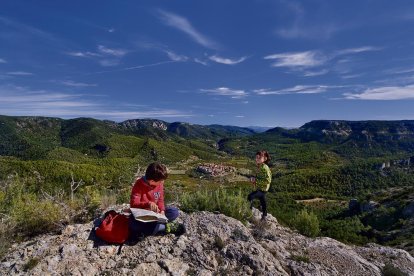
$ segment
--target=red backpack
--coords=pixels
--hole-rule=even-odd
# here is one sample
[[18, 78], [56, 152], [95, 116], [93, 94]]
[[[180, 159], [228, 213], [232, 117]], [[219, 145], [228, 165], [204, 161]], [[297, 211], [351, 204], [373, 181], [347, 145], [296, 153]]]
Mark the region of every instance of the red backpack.
[[99, 227], [95, 231], [96, 235], [103, 240], [110, 243], [122, 244], [128, 239], [129, 233], [129, 217], [125, 215], [118, 213], [112, 209], [106, 213], [102, 222]]

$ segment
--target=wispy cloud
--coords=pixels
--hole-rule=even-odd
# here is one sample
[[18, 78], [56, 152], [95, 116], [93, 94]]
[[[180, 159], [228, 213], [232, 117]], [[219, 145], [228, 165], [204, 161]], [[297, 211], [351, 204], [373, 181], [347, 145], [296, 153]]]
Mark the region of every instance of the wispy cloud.
[[334, 88], [334, 86], [322, 85], [297, 85], [295, 86], [290, 88], [280, 89], [259, 89], [253, 90], [253, 92], [259, 95], [275, 95], [294, 94], [315, 94], [327, 92], [329, 88]]
[[96, 84], [92, 84], [77, 82], [71, 80], [67, 80], [65, 81], [61, 81], [60, 83], [66, 86], [75, 87], [95, 87], [98, 85]]
[[126, 53], [127, 55], [127, 51], [123, 49], [112, 49], [102, 45], [98, 45], [98, 50], [101, 54], [118, 57], [123, 57]]
[[414, 85], [408, 85], [406, 86], [391, 86], [385, 87], [369, 88], [359, 93], [343, 93], [345, 99], [356, 100], [397, 100], [410, 99], [414, 99]]
[[361, 74], [344, 75], [343, 75], [340, 77], [344, 79], [348, 79], [357, 78], [362, 76], [365, 75], [361, 73]]
[[120, 60], [116, 59], [101, 59], [103, 60], [99, 60], [99, 64], [104, 67], [109, 67], [116, 66], [120, 64]]
[[5, 73], [8, 75], [17, 76], [29, 76], [34, 75], [33, 73], [22, 71], [14, 71], [13, 72], [9, 72]]
[[177, 29], [185, 33], [190, 36], [190, 38], [206, 48], [215, 49], [217, 48], [217, 43], [212, 40], [195, 29], [189, 21], [185, 18], [176, 14], [162, 10], [158, 10], [158, 14], [163, 23], [167, 25]]
[[405, 68], [396, 68], [385, 70], [384, 73], [389, 74], [400, 74], [413, 73], [414, 71], [414, 67], [407, 67]]
[[102, 55], [92, 52], [87, 51], [85, 52], [66, 52], [67, 55], [75, 57], [99, 57]]
[[172, 61], [183, 62], [187, 61], [189, 59], [188, 57], [184, 55], [180, 55], [175, 53], [174, 52], [169, 50], [165, 50], [165, 52]]
[[277, 35], [283, 38], [290, 39], [304, 38], [307, 39], [327, 39], [329, 38], [340, 29], [338, 26], [332, 23], [310, 27], [296, 21], [292, 26], [283, 28], [278, 28], [275, 32]]
[[6, 63], [8, 62], [4, 59], [0, 58], [0, 63]]
[[301, 68], [314, 67], [322, 65], [328, 60], [326, 56], [317, 51], [304, 51], [306, 52], [283, 53], [268, 55], [263, 58], [266, 59], [275, 60], [272, 64], [273, 67], [285, 67], [294, 68], [298, 67]]
[[311, 39], [313, 40], [328, 39], [340, 29], [336, 23], [332, 22], [319, 22], [312, 20], [311, 24], [307, 19], [307, 15], [306, 10], [300, 2], [294, 1], [278, 1], [286, 7], [283, 11], [284, 16], [289, 13], [288, 20], [283, 21], [290, 25], [283, 27], [279, 27], [275, 30], [275, 34], [283, 38], [288, 39]]
[[339, 50], [334, 54], [336, 56], [348, 54], [353, 54], [372, 51], [378, 51], [383, 49], [379, 47], [367, 46], [362, 46], [364, 47], [351, 48]]
[[106, 67], [116, 66], [120, 64], [121, 62], [121, 58], [125, 56], [128, 52], [128, 51], [124, 49], [120, 49], [110, 48], [103, 45], [98, 45], [97, 48], [97, 52], [86, 51], [82, 52], [83, 51], [71, 52], [66, 52], [67, 55], [75, 57], [86, 58], [91, 58], [97, 61], [101, 66]]
[[133, 70], [141, 69], [149, 67], [153, 67], [171, 63], [174, 63], [178, 61], [169, 60], [167, 61], [163, 61], [155, 63], [150, 64], [140, 65], [129, 67], [112, 70], [108, 70], [104, 71], [95, 72], [87, 74], [85, 75], [101, 74], [106, 73], [117, 72]]
[[215, 62], [228, 65], [234, 65], [243, 62], [248, 57], [244, 57], [246, 56], [237, 59], [233, 59], [220, 57], [216, 55], [212, 55], [214, 56], [210, 56], [209, 59]]
[[204, 60], [202, 60], [198, 58], [194, 58], [194, 62], [201, 64], [205, 66], [209, 65], [208, 64], [208, 62]]
[[304, 72], [304, 76], [309, 77], [324, 75], [328, 73], [330, 71], [327, 69], [321, 69], [323, 70], [313, 71], [308, 71]]
[[[286, 67], [292, 70], [303, 71], [305, 69], [304, 76], [309, 77], [323, 75], [331, 71], [335, 71], [340, 74], [348, 74], [350, 69], [344, 70], [345, 65], [340, 64], [348, 63], [352, 60], [347, 56], [367, 52], [383, 50], [379, 47], [369, 46], [362, 46], [364, 47], [348, 48], [326, 53], [322, 51], [312, 50], [300, 52], [293, 52], [279, 53], [266, 56], [263, 58], [274, 62], [270, 65], [273, 67]], [[308, 69], [323, 66], [334, 66], [335, 70], [331, 68], [330, 69], [326, 68], [311, 71]], [[338, 57], [342, 57], [341, 59], [337, 59]]]
[[46, 40], [56, 42], [60, 42], [58, 38], [52, 34], [44, 31], [38, 28], [25, 24], [19, 22], [15, 20], [1, 16], [0, 17], [0, 23], [6, 26], [8, 31], [12, 31], [15, 33], [22, 34], [24, 35], [20, 37], [25, 37], [30, 36], [33, 38], [39, 38], [43, 40]]
[[87, 95], [75, 94], [44, 90], [33, 90], [29, 88], [12, 85], [0, 85], [0, 108], [2, 114], [9, 115], [46, 116], [69, 118], [80, 117], [89, 117], [114, 120], [123, 120], [137, 118], [170, 118], [189, 117], [194, 116], [189, 112], [182, 112], [178, 110], [139, 106], [139, 112], [134, 109], [138, 109], [126, 103], [116, 105], [112, 102], [108, 103], [103, 101], [91, 100], [87, 98]]
[[225, 87], [218, 87], [220, 88], [208, 89], [200, 89], [200, 91], [206, 93], [214, 95], [223, 96], [229, 96], [229, 97], [237, 99], [245, 97], [248, 95], [244, 90], [238, 90], [232, 89]]

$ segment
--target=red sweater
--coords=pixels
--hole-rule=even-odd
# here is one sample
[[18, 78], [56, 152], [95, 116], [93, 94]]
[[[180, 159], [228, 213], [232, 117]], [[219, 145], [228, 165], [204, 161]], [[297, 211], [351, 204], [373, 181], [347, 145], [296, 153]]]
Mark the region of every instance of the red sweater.
[[164, 191], [163, 184], [159, 184], [158, 186], [154, 187], [150, 186], [145, 180], [144, 177], [137, 179], [132, 189], [130, 201], [130, 207], [133, 208], [150, 209], [150, 202], [156, 203], [160, 211], [165, 211], [164, 202]]

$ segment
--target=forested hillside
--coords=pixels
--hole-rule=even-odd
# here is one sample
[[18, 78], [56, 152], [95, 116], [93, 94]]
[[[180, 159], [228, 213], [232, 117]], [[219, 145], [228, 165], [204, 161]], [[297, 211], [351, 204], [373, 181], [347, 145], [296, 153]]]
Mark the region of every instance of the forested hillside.
[[[88, 118], [65, 120], [57, 118], [0, 116], [0, 213], [2, 217], [0, 231], [3, 246], [0, 250], [4, 252], [12, 239], [23, 239], [43, 232], [58, 231], [65, 224], [91, 219], [97, 210], [111, 204], [128, 202], [131, 185], [137, 175], [141, 175], [149, 162], [158, 161], [165, 163], [172, 171], [166, 184], [167, 200], [179, 202], [196, 196], [200, 206], [190, 207], [217, 206], [209, 202], [209, 192], [223, 189], [230, 194], [238, 193], [243, 199], [251, 189], [248, 178], [255, 170], [254, 158], [255, 152], [262, 149], [268, 150], [272, 156], [271, 167], [273, 178], [268, 198], [270, 212], [286, 225], [311, 234], [329, 236], [345, 242], [362, 244], [369, 241], [377, 242], [414, 250], [413, 236], [414, 216], [413, 200], [414, 174], [414, 121], [312, 121], [297, 129], [274, 128], [260, 134], [248, 128], [214, 125], [204, 126], [178, 122], [172, 123], [150, 119], [130, 120], [119, 123]], [[219, 164], [229, 173], [209, 175], [198, 169], [202, 164]]]

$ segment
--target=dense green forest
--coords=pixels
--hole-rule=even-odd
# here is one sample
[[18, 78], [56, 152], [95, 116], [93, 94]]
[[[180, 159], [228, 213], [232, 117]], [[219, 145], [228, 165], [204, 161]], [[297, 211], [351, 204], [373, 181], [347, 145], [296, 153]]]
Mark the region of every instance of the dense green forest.
[[[297, 129], [273, 128], [261, 134], [246, 128], [218, 125], [204, 126], [181, 123], [169, 123], [158, 120], [131, 120], [119, 123], [85, 118], [66, 120], [56, 118], [0, 116], [0, 254], [5, 252], [12, 241], [24, 239], [46, 232], [57, 232], [69, 223], [90, 221], [107, 207], [116, 204], [128, 203], [131, 185], [137, 176], [142, 175], [148, 163], [158, 161], [165, 163], [172, 172], [166, 184], [167, 200], [178, 202], [186, 212], [203, 209], [220, 211], [247, 222], [250, 214], [244, 199], [251, 189], [248, 178], [255, 170], [254, 157], [256, 150], [267, 149], [271, 155], [272, 184], [268, 196], [269, 211], [282, 223], [310, 236], [329, 236], [348, 243], [363, 244], [367, 242], [376, 242], [406, 249], [414, 253], [414, 128], [414, 121], [313, 121]], [[197, 166], [206, 163], [213, 163], [234, 168], [231, 174], [214, 177], [198, 172]], [[228, 198], [234, 208], [219, 203], [223, 197]]]

